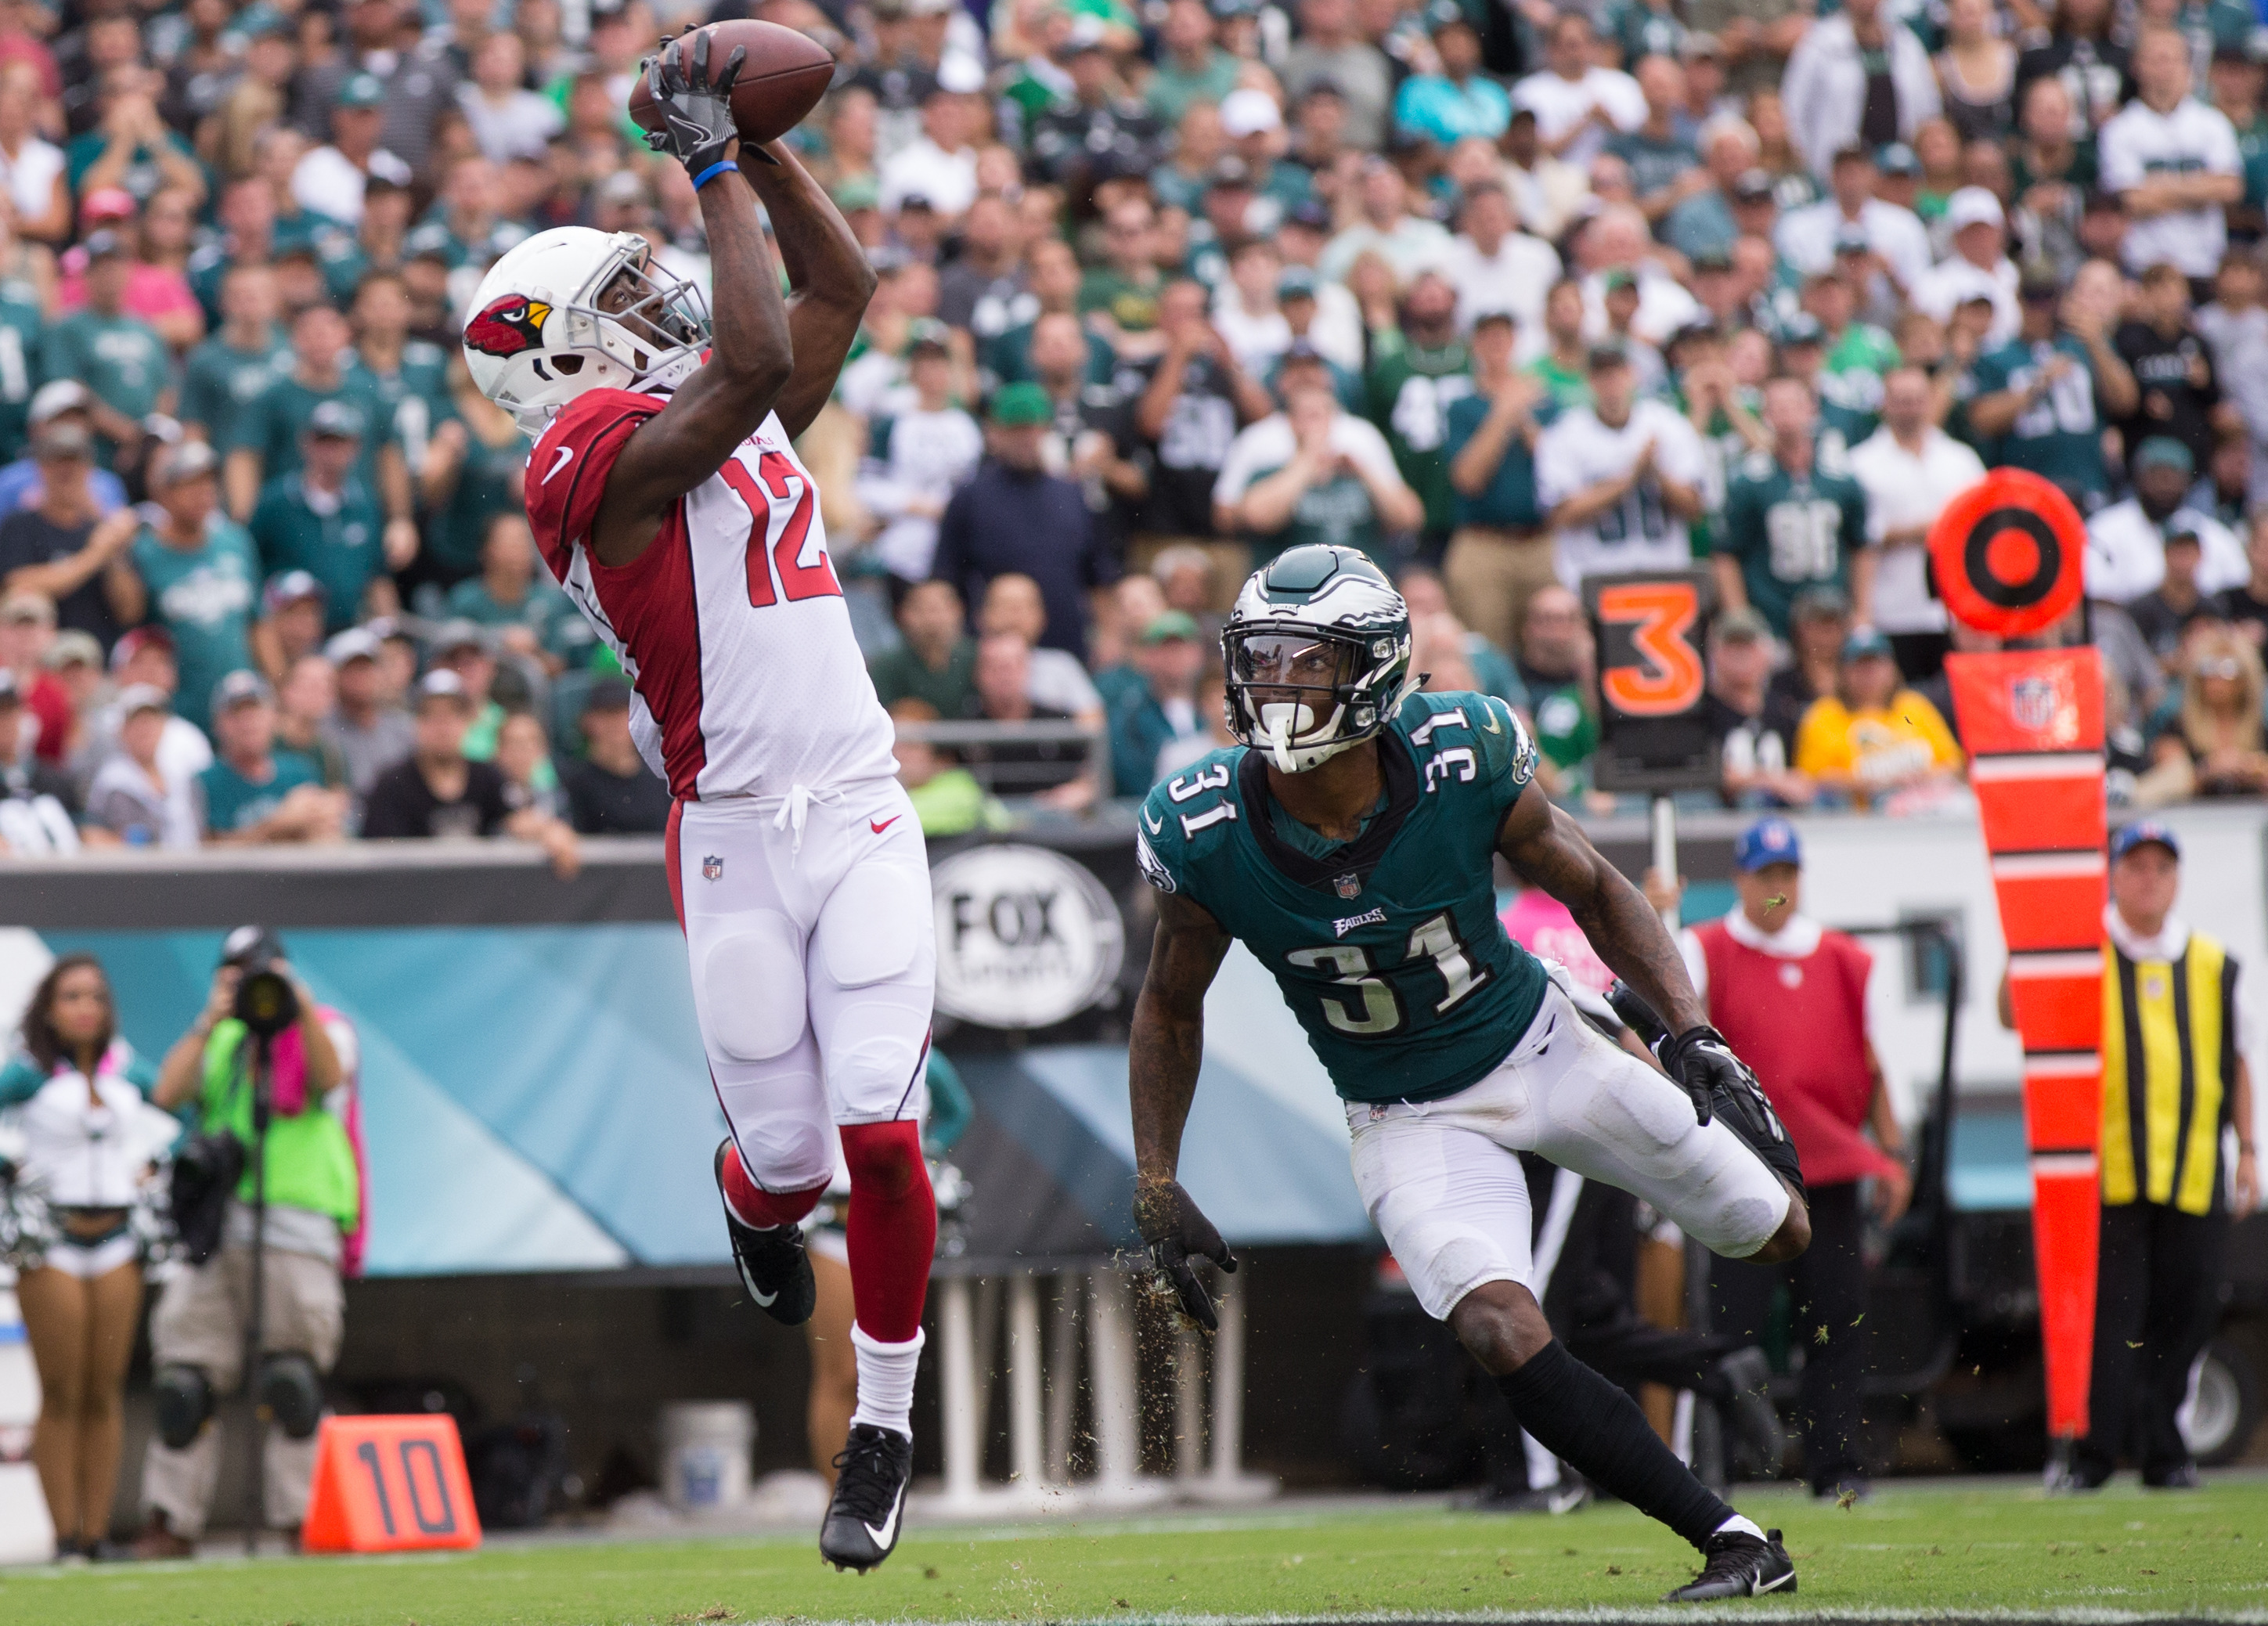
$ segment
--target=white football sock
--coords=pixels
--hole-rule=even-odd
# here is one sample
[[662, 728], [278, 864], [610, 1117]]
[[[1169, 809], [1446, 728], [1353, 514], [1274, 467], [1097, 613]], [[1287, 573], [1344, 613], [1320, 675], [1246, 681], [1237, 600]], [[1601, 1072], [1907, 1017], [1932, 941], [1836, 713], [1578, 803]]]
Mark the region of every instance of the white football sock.
[[1744, 1517], [1735, 1514], [1719, 1527], [1712, 1535], [1718, 1535], [1731, 1533], [1743, 1534], [1761, 1541], [1764, 1539], [1763, 1530], [1753, 1522]]
[[893, 1344], [873, 1339], [854, 1323], [850, 1337], [855, 1350], [858, 1377], [857, 1404], [850, 1420], [852, 1426], [869, 1424], [891, 1430], [911, 1438], [909, 1412], [913, 1397], [918, 1358], [924, 1343], [924, 1334], [919, 1329], [910, 1340]]

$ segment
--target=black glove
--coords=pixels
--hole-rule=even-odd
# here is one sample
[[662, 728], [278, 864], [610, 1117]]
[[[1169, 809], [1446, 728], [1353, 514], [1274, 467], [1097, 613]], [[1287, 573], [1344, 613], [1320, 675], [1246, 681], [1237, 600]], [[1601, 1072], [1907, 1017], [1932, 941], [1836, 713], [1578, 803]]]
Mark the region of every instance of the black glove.
[[1754, 1072], [1733, 1051], [1715, 1028], [1700, 1025], [1659, 1044], [1655, 1052], [1666, 1072], [1685, 1089], [1693, 1100], [1699, 1122], [1705, 1127], [1716, 1114], [1772, 1169], [1785, 1178], [1800, 1194], [1806, 1190], [1797, 1151]]
[[710, 70], [711, 33], [704, 27], [692, 35], [690, 65], [686, 64], [686, 44], [664, 39], [657, 54], [641, 63], [652, 99], [663, 121], [661, 128], [645, 133], [652, 150], [674, 156], [696, 180], [725, 158], [725, 147], [739, 136], [730, 106], [730, 93], [746, 59], [746, 47], [737, 47], [712, 80]]
[[1212, 1299], [1189, 1262], [1196, 1257], [1210, 1259], [1226, 1272], [1235, 1272], [1237, 1262], [1218, 1231], [1176, 1181], [1145, 1182], [1138, 1191], [1136, 1210], [1138, 1230], [1149, 1247], [1152, 1268], [1163, 1277], [1177, 1296], [1183, 1313], [1209, 1331], [1219, 1329]]
[[1753, 1077], [1714, 1027], [1700, 1025], [1656, 1044], [1656, 1054], [1666, 1072], [1685, 1089], [1693, 1100], [1699, 1122], [1705, 1126], [1712, 1121], [1714, 1102], [1719, 1092], [1739, 1089]]

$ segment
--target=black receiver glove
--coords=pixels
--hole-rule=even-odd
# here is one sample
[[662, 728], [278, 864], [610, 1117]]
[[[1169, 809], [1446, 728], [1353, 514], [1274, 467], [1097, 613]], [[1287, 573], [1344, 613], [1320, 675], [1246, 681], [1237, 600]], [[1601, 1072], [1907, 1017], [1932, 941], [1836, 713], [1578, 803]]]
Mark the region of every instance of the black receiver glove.
[[1226, 1272], [1235, 1272], [1238, 1262], [1219, 1233], [1177, 1181], [1145, 1182], [1137, 1191], [1136, 1215], [1138, 1232], [1148, 1245], [1152, 1268], [1163, 1276], [1178, 1298], [1183, 1313], [1209, 1331], [1218, 1330], [1218, 1319], [1211, 1298], [1190, 1263], [1195, 1257], [1210, 1259]]
[[1712, 1026], [1700, 1025], [1656, 1046], [1656, 1054], [1667, 1073], [1685, 1089], [1693, 1100], [1699, 1122], [1705, 1126], [1718, 1115], [1773, 1170], [1786, 1178], [1800, 1195], [1805, 1190], [1798, 1152], [1753, 1071], [1733, 1052], [1720, 1034]]
[[[650, 148], [678, 158], [690, 177], [696, 178], [725, 159], [725, 148], [739, 136], [730, 105], [730, 94], [746, 59], [746, 47], [737, 47], [713, 79], [709, 68], [712, 34], [706, 28], [696, 31], [688, 43], [664, 40], [658, 52], [641, 64], [653, 102], [663, 121], [660, 128], [645, 133]], [[688, 43], [691, 48], [689, 66], [686, 62]]]

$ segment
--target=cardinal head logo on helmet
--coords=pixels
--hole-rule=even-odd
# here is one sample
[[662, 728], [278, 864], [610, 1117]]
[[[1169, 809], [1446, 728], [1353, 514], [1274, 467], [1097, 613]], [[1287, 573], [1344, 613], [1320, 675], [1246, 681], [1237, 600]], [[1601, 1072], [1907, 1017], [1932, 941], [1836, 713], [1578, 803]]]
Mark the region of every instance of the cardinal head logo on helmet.
[[461, 342], [469, 349], [500, 357], [512, 357], [541, 345], [541, 329], [553, 309], [549, 304], [515, 293], [497, 298], [466, 323]]

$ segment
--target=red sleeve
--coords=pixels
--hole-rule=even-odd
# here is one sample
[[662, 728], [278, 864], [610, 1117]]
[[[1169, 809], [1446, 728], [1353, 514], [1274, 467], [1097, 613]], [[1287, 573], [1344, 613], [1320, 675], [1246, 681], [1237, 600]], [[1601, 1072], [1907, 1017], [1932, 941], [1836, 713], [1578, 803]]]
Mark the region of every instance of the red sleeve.
[[612, 465], [636, 429], [666, 404], [659, 398], [630, 391], [598, 388], [578, 397], [556, 416], [537, 441], [528, 461], [526, 482], [526, 514], [539, 550], [555, 578], [563, 580], [570, 565], [573, 544], [586, 535], [602, 499]]

